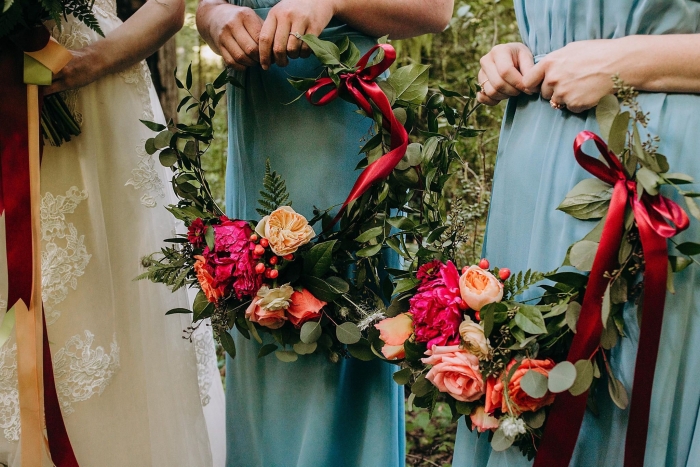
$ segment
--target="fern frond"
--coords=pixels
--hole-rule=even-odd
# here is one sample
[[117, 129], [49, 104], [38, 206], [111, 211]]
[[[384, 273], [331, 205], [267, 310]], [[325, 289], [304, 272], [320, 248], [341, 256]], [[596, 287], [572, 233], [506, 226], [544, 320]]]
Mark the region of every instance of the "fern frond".
[[533, 286], [544, 279], [546, 274], [529, 269], [524, 273], [521, 271], [511, 276], [504, 284], [504, 296], [508, 299], [512, 299], [515, 297], [520, 295]]
[[272, 171], [269, 159], [266, 161], [265, 174], [263, 181], [263, 189], [260, 193], [261, 198], [257, 201], [261, 208], [256, 209], [259, 215], [264, 216], [268, 215], [281, 206], [291, 206], [291, 203], [284, 179], [276, 172]]

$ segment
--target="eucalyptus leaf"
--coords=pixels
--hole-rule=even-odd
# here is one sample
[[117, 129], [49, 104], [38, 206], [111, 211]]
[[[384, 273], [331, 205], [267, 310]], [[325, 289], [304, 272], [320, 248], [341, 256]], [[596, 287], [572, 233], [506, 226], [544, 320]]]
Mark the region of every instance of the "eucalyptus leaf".
[[550, 392], [555, 393], [563, 392], [570, 389], [576, 380], [577, 372], [574, 364], [568, 361], [561, 361], [549, 371], [548, 380], [548, 388]]
[[577, 396], [586, 392], [589, 388], [592, 382], [594, 375], [594, 368], [592, 364], [589, 360], [583, 359], [578, 361], [574, 364], [576, 371], [576, 378], [569, 391], [573, 396]]
[[[374, 360], [377, 356], [373, 350], [372, 346], [363, 338], [359, 343], [353, 344], [347, 346], [348, 351], [352, 357], [361, 361], [369, 361]], [[382, 355], [381, 358], [385, 358]]]
[[362, 232], [359, 236], [355, 238], [355, 241], [362, 243], [369, 241], [376, 238], [383, 233], [384, 229], [381, 225], [377, 227], [374, 227]]
[[351, 322], [345, 322], [336, 327], [336, 336], [339, 342], [347, 345], [354, 344], [360, 341], [361, 337], [361, 333], [357, 325]]
[[578, 183], [566, 196], [563, 202], [556, 208], [580, 220], [598, 219], [604, 216], [607, 212], [613, 189], [612, 187], [596, 178], [588, 178]]
[[622, 277], [618, 277], [617, 279], [612, 282], [610, 289], [610, 299], [613, 304], [622, 304], [628, 302], [628, 295], [627, 280]]
[[172, 136], [173, 138], [173, 133], [168, 130], [164, 130], [156, 136], [154, 140], [154, 144], [157, 149], [161, 149], [169, 147]]
[[310, 344], [315, 342], [321, 337], [322, 331], [321, 324], [320, 320], [318, 321], [308, 321], [302, 325], [300, 332], [300, 338], [303, 343]]
[[420, 375], [411, 387], [411, 392], [417, 397], [422, 397], [434, 390], [434, 386], [430, 381], [426, 379], [424, 375]]
[[267, 344], [261, 347], [257, 357], [260, 358], [264, 357], [277, 350], [278, 348], [276, 344]]
[[298, 360], [298, 355], [296, 352], [288, 350], [277, 350], [276, 352], [275, 350], [275, 355], [278, 359], [279, 360], [283, 362], [288, 363], [294, 362]]
[[622, 410], [626, 409], [629, 403], [629, 400], [627, 392], [623, 384], [616, 378], [609, 373], [608, 384], [609, 393], [613, 402], [616, 406]]
[[523, 412], [521, 416], [524, 422], [530, 427], [536, 429], [541, 428], [544, 424], [546, 417], [545, 409], [541, 409], [535, 412]]
[[515, 439], [507, 436], [506, 436], [502, 429], [498, 428], [494, 433], [490, 444], [492, 449], [497, 452], [501, 452], [506, 450], [511, 447]]
[[294, 352], [300, 355], [305, 355], [314, 353], [317, 347], [317, 343], [313, 342], [308, 344], [303, 342], [299, 342], [295, 344], [294, 343], [293, 348]]
[[543, 397], [546, 395], [548, 388], [548, 378], [542, 374], [534, 370], [530, 369], [523, 376], [520, 381], [521, 389], [528, 395], [533, 398], [538, 399]]
[[581, 309], [581, 305], [577, 302], [572, 302], [568, 305], [565, 317], [566, 322], [570, 329], [576, 334], [577, 323], [580, 315]]
[[608, 283], [603, 296], [601, 312], [601, 319], [604, 327], [606, 327], [609, 320], [611, 308], [611, 283]]
[[165, 167], [171, 167], [176, 164], [178, 160], [177, 155], [172, 148], [165, 148], [160, 152], [159, 156], [159, 160], [161, 164]]
[[700, 209], [692, 197], [686, 196], [684, 196], [684, 200], [688, 209], [688, 210], [692, 216], [699, 220], [700, 220]]
[[625, 111], [616, 116], [610, 128], [610, 133], [608, 138], [608, 146], [611, 151], [618, 155], [622, 153], [624, 149], [629, 125], [630, 116], [629, 112]]
[[658, 189], [659, 185], [663, 182], [663, 179], [655, 172], [645, 167], [641, 167], [636, 174], [636, 179], [642, 186], [646, 192], [653, 196], [658, 195]]

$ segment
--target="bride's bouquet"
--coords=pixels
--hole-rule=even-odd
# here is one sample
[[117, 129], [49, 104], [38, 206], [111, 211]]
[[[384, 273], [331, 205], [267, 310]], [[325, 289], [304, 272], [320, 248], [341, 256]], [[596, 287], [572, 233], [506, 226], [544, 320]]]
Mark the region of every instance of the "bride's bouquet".
[[[45, 44], [48, 39], [49, 33], [43, 25], [44, 21], [53, 21], [60, 29], [64, 19], [71, 15], [101, 35], [103, 35], [98, 21], [92, 11], [94, 0], [3, 0], [0, 4], [3, 8], [0, 12], [0, 41], [9, 39], [25, 52], [33, 52], [37, 50], [36, 44]], [[80, 128], [61, 96], [57, 93], [44, 98], [41, 114], [41, 134], [52, 146], [60, 146], [63, 142], [70, 141], [72, 137], [80, 134]], [[50, 84], [51, 78], [49, 73], [42, 84]]]

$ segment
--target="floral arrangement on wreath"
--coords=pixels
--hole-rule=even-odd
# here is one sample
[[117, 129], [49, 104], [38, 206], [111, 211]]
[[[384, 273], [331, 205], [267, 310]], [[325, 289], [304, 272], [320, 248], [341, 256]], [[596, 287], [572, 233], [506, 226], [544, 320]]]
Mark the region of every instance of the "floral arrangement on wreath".
[[[546, 274], [530, 271], [514, 275], [506, 268], [491, 268], [487, 260], [458, 270], [448, 256], [425, 262], [399, 280], [405, 285], [394, 299], [405, 311], [378, 323], [384, 357], [400, 361], [403, 368], [393, 376], [398, 384], [411, 384], [409, 403], [432, 410], [439, 399], [448, 402], [455, 420], [464, 415], [469, 428], [488, 434], [493, 450], [501, 451], [515, 445], [538, 466], [568, 466], [586, 406], [588, 393], [605, 372], [610, 398], [622, 410], [630, 403], [626, 388], [614, 377], [607, 354], [624, 334], [622, 310], [628, 301], [637, 304], [642, 323], [624, 465], [631, 466], [643, 464], [650, 398], [666, 289], [673, 292], [672, 272], [679, 272], [697, 260], [691, 257], [700, 253], [700, 243], [671, 241], [679, 254], [668, 256], [666, 241], [689, 226], [689, 219], [679, 205], [659, 193], [662, 185], [676, 191], [694, 217], [700, 220], [700, 211], [693, 199], [700, 194], [682, 189], [679, 185], [694, 183], [686, 174], [670, 173], [666, 158], [657, 152], [656, 137], [641, 141], [639, 126], [646, 127], [649, 119], [636, 102], [637, 93], [614, 76], [616, 94], [602, 99], [595, 114], [606, 141], [591, 132], [581, 132], [574, 143], [575, 159], [597, 178], [584, 179], [570, 191], [558, 209], [582, 221], [600, 220], [590, 233], [569, 248], [562, 270]], [[589, 156], [582, 149], [591, 140], [601, 154], [601, 160]], [[523, 292], [537, 285], [540, 290], [528, 300], [518, 300]]]
[[[199, 289], [192, 310], [176, 309], [167, 313], [193, 313], [194, 327], [209, 317], [216, 337], [232, 358], [236, 352], [230, 329], [262, 343], [261, 333], [272, 335], [260, 349], [260, 357], [273, 353], [281, 361], [293, 361], [305, 354], [326, 353], [332, 362], [348, 356], [364, 360], [382, 357], [379, 331], [372, 325], [400, 310], [387, 299], [404, 291], [405, 281], [392, 282], [392, 276], [406, 272], [385, 267], [382, 253], [390, 249], [410, 263], [443, 255], [455, 233], [446, 227], [447, 203], [441, 193], [450, 176], [464, 167], [455, 149], [456, 139], [479, 134], [465, 125], [475, 106], [475, 85], [469, 97], [442, 89], [424, 102], [428, 92], [428, 66], [420, 65], [401, 66], [387, 78], [382, 77], [395, 58], [394, 48], [383, 42], [364, 55], [346, 38], [336, 43], [303, 36], [325, 68], [316, 78], [290, 78], [290, 82], [312, 105], [323, 105], [338, 97], [351, 101], [373, 120], [374, 131], [358, 155], [358, 168], [362, 173], [343, 206], [318, 208], [310, 220], [295, 211], [283, 178], [268, 163], [260, 194], [258, 219], [229, 219], [215, 202], [200, 162], [214, 136], [211, 122], [226, 85], [242, 86], [225, 71], [198, 97], [191, 95], [192, 70], [178, 86], [189, 93], [179, 105], [197, 113], [197, 123], [164, 126], [144, 121], [159, 134], [145, 143], [148, 154], [158, 153], [162, 165], [173, 168], [173, 187], [180, 200], [168, 210], [188, 227], [188, 233], [165, 241], [172, 243], [144, 261], [147, 271], [141, 276], [176, 289], [187, 286]], [[424, 143], [409, 143], [409, 133], [425, 138]], [[465, 103], [459, 112], [445, 101]], [[439, 128], [438, 117], [446, 123]]]
[[[92, 11], [94, 0], [1, 0], [0, 5], [0, 40], [7, 38], [19, 46], [22, 50], [30, 52], [35, 50], [34, 43], [44, 43], [49, 34], [43, 24], [46, 21], [53, 21], [60, 30], [64, 19], [71, 15], [99, 34], [104, 35], [97, 20]], [[53, 146], [60, 146], [63, 142], [70, 141], [71, 137], [80, 135], [80, 128], [61, 96], [57, 93], [44, 97], [41, 115], [41, 135]]]
[[[668, 257], [665, 240], [688, 226], [688, 220], [680, 206], [658, 194], [659, 185], [668, 184], [685, 197], [689, 211], [697, 218], [700, 213], [692, 198], [700, 195], [679, 189], [679, 184], [693, 182], [686, 174], [670, 174], [665, 158], [657, 153], [653, 138], [641, 143], [638, 125], [646, 126], [647, 118], [636, 103], [634, 90], [617, 81], [617, 94], [631, 111], [622, 112], [616, 96], [606, 96], [596, 110], [601, 130], [609, 145], [591, 132], [583, 132], [573, 145], [577, 160], [599, 179], [585, 179], [569, 193], [559, 209], [583, 221], [602, 219], [585, 238], [571, 246], [563, 265], [578, 269], [545, 273], [528, 271], [512, 274], [506, 267], [494, 268], [486, 261], [459, 269], [455, 263], [455, 240], [458, 233], [448, 222], [449, 207], [443, 194], [444, 184], [462, 165], [455, 139], [479, 133], [465, 125], [474, 108], [475, 85], [467, 97], [442, 89], [427, 100], [427, 67], [420, 64], [399, 68], [387, 79], [381, 77], [395, 56], [392, 47], [382, 43], [363, 57], [349, 40], [333, 43], [303, 36], [325, 68], [319, 77], [289, 79], [313, 105], [324, 105], [339, 96], [357, 104], [374, 122], [375, 135], [363, 146], [359, 181], [335, 218], [320, 208], [309, 221], [294, 211], [282, 177], [267, 167], [260, 203], [260, 220], [228, 219], [212, 198], [200, 161], [213, 137], [211, 121], [226, 82], [240, 86], [224, 73], [198, 99], [190, 94], [179, 104], [198, 111], [198, 123], [165, 127], [144, 121], [159, 134], [145, 144], [149, 154], [159, 151], [162, 164], [174, 169], [173, 185], [181, 201], [168, 209], [188, 226], [188, 234], [167, 240], [172, 244], [144, 261], [149, 270], [142, 276], [176, 289], [185, 286], [201, 289], [193, 306], [195, 324], [210, 316], [216, 337], [232, 357], [236, 354], [231, 328], [261, 343], [260, 332], [272, 334], [273, 340], [260, 348], [260, 358], [274, 352], [278, 359], [290, 362], [305, 354], [325, 351], [333, 362], [346, 355], [363, 360], [378, 358], [403, 366], [393, 377], [400, 384], [410, 384], [412, 405], [433, 409], [439, 400], [447, 402], [456, 421], [464, 415], [470, 428], [488, 434], [493, 448], [500, 451], [515, 445], [538, 465], [568, 465], [590, 390], [606, 372], [611, 399], [622, 409], [628, 405], [627, 391], [613, 374], [606, 354], [623, 334], [621, 311], [626, 302], [644, 300], [659, 308], [659, 276], [665, 292], [667, 267], [674, 272], [688, 266], [700, 249], [700, 243], [677, 244], [678, 255]], [[380, 254], [390, 248], [402, 258], [406, 270], [386, 268]], [[606, 160], [605, 164], [583, 153], [582, 145], [590, 139]], [[518, 301], [524, 292], [537, 286], [541, 292], [532, 299]], [[446, 99], [467, 100], [461, 112], [446, 103]], [[179, 86], [190, 91], [191, 71]], [[408, 133], [424, 138], [422, 143], [409, 143]], [[651, 369], [648, 355], [638, 357]], [[182, 308], [167, 313], [191, 313]], [[560, 441], [564, 450], [550, 447]]]

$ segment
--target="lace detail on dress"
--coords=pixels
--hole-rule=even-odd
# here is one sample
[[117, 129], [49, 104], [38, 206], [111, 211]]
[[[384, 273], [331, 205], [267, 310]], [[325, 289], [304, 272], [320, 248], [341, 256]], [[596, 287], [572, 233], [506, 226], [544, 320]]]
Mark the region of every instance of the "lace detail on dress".
[[109, 355], [102, 346], [98, 346], [93, 349], [94, 334], [86, 329], [84, 341], [80, 335], [75, 335], [67, 341], [66, 345], [54, 354], [54, 369], [58, 395], [64, 415], [68, 415], [74, 412], [72, 403], [86, 400], [96, 394], [101, 395], [120, 366], [119, 355], [119, 347], [114, 334]]
[[[52, 36], [63, 46], [70, 50], [76, 50], [84, 47], [90, 44], [91, 40], [90, 36], [84, 28], [74, 24], [65, 24], [60, 31], [58, 27], [54, 26], [51, 31]], [[83, 114], [77, 111], [77, 105], [79, 94], [79, 89], [74, 89], [60, 92], [68, 108], [78, 125], [82, 127], [83, 119]]]
[[[2, 429], [4, 437], [10, 441], [19, 441], [20, 431], [20, 424], [19, 405], [17, 381], [18, 382], [16, 354], [17, 348], [13, 338], [0, 347], [0, 429]], [[7, 306], [7, 300], [0, 299], [0, 315], [5, 313]]]
[[154, 118], [154, 114], [151, 101], [150, 90], [153, 86], [149, 69], [145, 61], [143, 61], [119, 73], [119, 76], [123, 78], [126, 83], [135, 85], [140, 98], [142, 102], [142, 106], [143, 112], [140, 119], [152, 121]]
[[118, 19], [116, 12], [116, 4], [115, 0], [95, 0], [93, 7], [93, 12], [98, 16], [109, 19]]
[[209, 392], [213, 383], [212, 378], [212, 374], [217, 365], [217, 360], [212, 330], [206, 321], [193, 336], [193, 342], [195, 350], [199, 388], [202, 406], [208, 405], [211, 399]]
[[135, 150], [139, 160], [136, 167], [132, 171], [132, 177], [124, 184], [133, 186], [136, 189], [144, 192], [140, 199], [141, 203], [148, 208], [152, 208], [157, 206], [156, 198], [165, 198], [165, 186], [156, 168], [156, 163], [154, 157], [145, 151], [145, 139], [141, 144], [137, 146]]
[[[77, 286], [77, 278], [83, 275], [91, 257], [84, 244], [84, 236], [80, 235], [72, 223], [66, 222], [66, 214], [72, 214], [82, 200], [87, 199], [87, 193], [74, 186], [67, 191], [65, 196], [55, 196], [48, 192], [42, 198], [40, 206], [42, 230], [42, 238], [45, 243], [42, 252], [42, 296], [45, 308], [47, 324], [53, 324], [60, 316], [61, 312], [54, 308], [67, 297], [69, 289], [75, 290]], [[66, 242], [60, 247], [56, 241], [60, 238]]]

